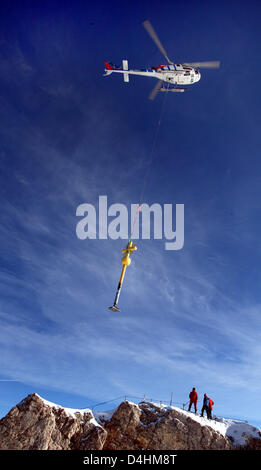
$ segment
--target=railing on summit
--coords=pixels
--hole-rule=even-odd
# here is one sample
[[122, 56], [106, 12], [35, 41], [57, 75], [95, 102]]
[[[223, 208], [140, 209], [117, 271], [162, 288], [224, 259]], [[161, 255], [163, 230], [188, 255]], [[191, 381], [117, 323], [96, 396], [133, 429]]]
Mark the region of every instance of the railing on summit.
[[186, 403], [174, 402], [173, 399], [173, 393], [171, 393], [171, 396], [169, 400], [164, 400], [156, 399], [149, 397], [148, 398], [145, 394], [141, 397], [142, 396], [125, 395], [118, 397], [102, 402], [96, 404], [91, 407], [92, 411], [93, 411], [99, 407], [105, 405], [107, 405], [114, 402], [118, 402], [119, 405], [121, 401], [129, 401], [133, 402], [137, 404], [147, 402], [161, 405], [172, 406], [182, 407], [184, 410], [184, 406], [186, 406]]

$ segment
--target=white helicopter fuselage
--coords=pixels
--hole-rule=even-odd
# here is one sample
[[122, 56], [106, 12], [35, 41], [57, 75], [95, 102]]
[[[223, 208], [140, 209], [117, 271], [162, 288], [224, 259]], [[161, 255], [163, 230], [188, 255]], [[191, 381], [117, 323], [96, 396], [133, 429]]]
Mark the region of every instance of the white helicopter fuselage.
[[123, 68], [121, 69], [106, 63], [105, 75], [108, 75], [114, 72], [124, 74], [124, 81], [129, 82], [129, 75], [136, 75], [145, 76], [153, 78], [169, 83], [173, 85], [186, 85], [193, 84], [199, 81], [201, 77], [200, 72], [196, 68], [189, 66], [177, 64], [167, 65], [161, 65], [149, 69], [141, 70], [134, 70], [128, 69], [128, 60], [123, 60]]

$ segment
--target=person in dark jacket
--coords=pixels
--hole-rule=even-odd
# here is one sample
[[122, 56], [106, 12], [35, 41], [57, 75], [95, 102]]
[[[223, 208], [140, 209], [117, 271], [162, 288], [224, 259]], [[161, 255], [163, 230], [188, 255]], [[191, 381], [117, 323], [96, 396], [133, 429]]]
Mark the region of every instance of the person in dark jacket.
[[201, 417], [203, 417], [204, 413], [204, 411], [206, 411], [208, 420], [209, 419], [212, 419], [212, 409], [214, 404], [213, 400], [211, 400], [205, 393], [204, 395], [203, 402], [203, 406], [201, 412]]
[[205, 416], [204, 415], [204, 411], [206, 411], [207, 412], [207, 416], [208, 416], [208, 398], [205, 392], [203, 400], [203, 404], [201, 412], [201, 417]]
[[191, 409], [192, 404], [194, 404], [195, 413], [197, 413], [197, 404], [198, 396], [195, 388], [193, 388], [189, 395], [190, 402], [189, 405], [188, 411], [192, 410]]

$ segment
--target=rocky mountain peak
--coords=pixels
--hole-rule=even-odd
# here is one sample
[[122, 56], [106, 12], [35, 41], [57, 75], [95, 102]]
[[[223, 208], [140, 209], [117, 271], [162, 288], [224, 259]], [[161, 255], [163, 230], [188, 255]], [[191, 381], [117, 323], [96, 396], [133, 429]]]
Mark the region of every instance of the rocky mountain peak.
[[[9, 412], [5, 417], [0, 420], [0, 450], [101, 450], [147, 450], [218, 450], [236, 448], [232, 437], [223, 432], [225, 428], [222, 423], [208, 422], [206, 418], [201, 418], [178, 408], [158, 405], [148, 402], [142, 402], [138, 405], [125, 400], [111, 413], [93, 413], [90, 409], [78, 410], [68, 409], [47, 401], [35, 393], [28, 396], [13, 408]], [[245, 448], [261, 448], [261, 435], [257, 429], [255, 436], [245, 436]]]

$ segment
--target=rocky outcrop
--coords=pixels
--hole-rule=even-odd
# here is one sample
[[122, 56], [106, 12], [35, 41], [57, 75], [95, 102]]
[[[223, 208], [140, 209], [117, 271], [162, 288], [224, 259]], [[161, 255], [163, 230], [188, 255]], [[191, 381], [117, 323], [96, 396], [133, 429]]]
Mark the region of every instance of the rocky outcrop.
[[[204, 424], [193, 415], [173, 407], [160, 406], [147, 402], [142, 402], [138, 405], [126, 401], [121, 403], [111, 416], [96, 414], [96, 420], [91, 410], [69, 410], [45, 401], [36, 394], [32, 394], [17, 405], [0, 421], [0, 450], [63, 450], [148, 450], [227, 450], [235, 448], [231, 440], [204, 421]], [[261, 439], [248, 440], [248, 447], [260, 448]]]
[[246, 440], [246, 444], [244, 446], [240, 446], [240, 450], [261, 450], [261, 432], [260, 434], [260, 438], [254, 438], [250, 436], [248, 436]]
[[65, 411], [62, 407], [49, 405], [36, 394], [32, 394], [12, 409], [0, 422], [0, 450], [18, 450], [22, 449], [31, 450], [52, 450], [73, 449], [77, 450], [98, 449], [102, 449], [106, 438], [107, 433], [104, 428], [95, 421], [90, 410], [82, 413], [76, 413], [72, 416]]
[[109, 422], [103, 424], [107, 432], [107, 437], [103, 449], [123, 449], [133, 450], [138, 449], [169, 450], [176, 449], [174, 450], [232, 449], [231, 444], [227, 438], [223, 436], [218, 432], [207, 426], [203, 426], [182, 412], [172, 408], [163, 408], [150, 403], [145, 402], [138, 405], [132, 404], [128, 402], [123, 402], [116, 410]]

